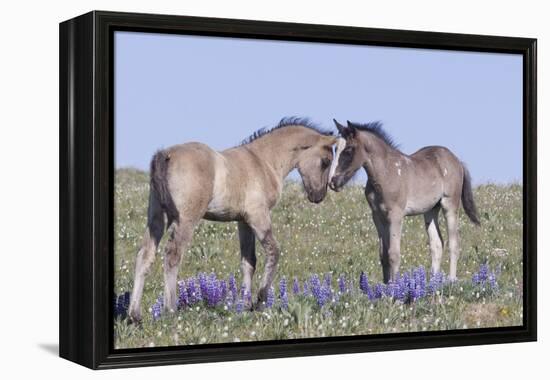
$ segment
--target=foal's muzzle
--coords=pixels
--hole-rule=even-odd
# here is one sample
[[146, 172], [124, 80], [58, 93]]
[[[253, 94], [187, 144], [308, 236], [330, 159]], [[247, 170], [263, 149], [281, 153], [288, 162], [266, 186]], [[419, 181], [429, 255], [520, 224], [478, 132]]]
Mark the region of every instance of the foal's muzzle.
[[308, 199], [310, 202], [318, 204], [319, 203], [323, 200], [326, 194], [323, 192], [314, 192], [312, 193], [308, 193]]
[[341, 177], [333, 177], [329, 183], [329, 185], [330, 189], [336, 192], [340, 191], [343, 185], [343, 182]]
[[318, 190], [310, 188], [306, 188], [305, 190], [307, 197], [307, 198], [310, 202], [318, 204], [319, 203], [323, 201], [326, 195], [327, 191], [327, 187], [326, 186], [323, 188]]

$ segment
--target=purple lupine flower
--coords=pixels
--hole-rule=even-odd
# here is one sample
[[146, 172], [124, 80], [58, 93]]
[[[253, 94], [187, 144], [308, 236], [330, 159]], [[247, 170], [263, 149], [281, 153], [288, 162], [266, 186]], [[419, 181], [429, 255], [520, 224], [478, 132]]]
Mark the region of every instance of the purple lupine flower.
[[219, 288], [219, 292], [220, 300], [221, 301], [225, 300], [227, 297], [227, 282], [224, 280], [220, 280], [218, 284]]
[[314, 297], [319, 304], [322, 300], [321, 295], [321, 283], [319, 278], [317, 274], [314, 274], [310, 276], [309, 284], [311, 288], [311, 292]]
[[200, 288], [201, 287], [197, 287], [197, 282], [196, 278], [192, 277], [187, 280], [187, 287], [189, 303], [191, 305], [196, 303], [202, 301], [203, 297]]
[[207, 300], [209, 295], [208, 292], [208, 281], [207, 277], [205, 273], [201, 272], [198, 276], [199, 287], [202, 298], [202, 299]]
[[112, 307], [113, 305], [113, 310], [114, 318], [117, 318], [119, 314], [118, 311], [118, 298], [116, 294], [117, 293], [113, 293], [113, 297], [112, 302], [113, 302]]
[[331, 296], [331, 288], [325, 284], [321, 284], [318, 274], [313, 274], [310, 279], [311, 292], [318, 303], [319, 307], [321, 307], [327, 303]]
[[181, 309], [189, 305], [189, 300], [188, 293], [186, 288], [186, 284], [184, 280], [182, 280], [178, 282], [179, 297], [178, 298], [178, 308]]
[[305, 282], [304, 280], [303, 289], [303, 295], [304, 297], [308, 297], [310, 294], [309, 288], [307, 280]]
[[359, 288], [361, 292], [361, 293], [366, 294], [369, 300], [373, 300], [375, 298], [371, 287], [369, 284], [368, 276], [363, 272], [361, 272], [359, 280]]
[[404, 272], [399, 278], [397, 282], [399, 287], [398, 293], [399, 299], [404, 302], [408, 301], [412, 297], [412, 293], [415, 287], [414, 279], [410, 272]]
[[384, 285], [379, 283], [375, 285], [373, 293], [373, 298], [375, 299], [381, 299], [384, 293]]
[[332, 298], [332, 288], [325, 283], [321, 286], [321, 290], [322, 304], [319, 306], [321, 306], [329, 302]]
[[319, 278], [317, 274], [314, 274], [310, 276], [309, 283], [308, 285], [310, 286], [312, 295], [315, 297], [317, 297], [318, 293], [320, 292], [320, 288], [321, 286]]
[[479, 271], [479, 277], [480, 281], [484, 282], [487, 281], [487, 280], [489, 276], [489, 268], [487, 264], [485, 263], [481, 265]]
[[395, 292], [395, 283], [392, 281], [391, 281], [385, 285], [384, 290], [384, 296], [389, 297], [393, 297]]
[[121, 295], [118, 295], [114, 294], [114, 317], [116, 318], [120, 316], [121, 318], [125, 318], [123, 316], [123, 310], [121, 306]]
[[299, 282], [297, 278], [298, 277], [294, 277], [292, 290], [294, 295], [299, 295], [300, 291], [300, 287]]
[[271, 308], [273, 307], [274, 301], [275, 299], [274, 290], [272, 286], [268, 288], [266, 303], [266, 307]]
[[404, 301], [405, 301], [409, 293], [409, 279], [410, 277], [407, 272], [403, 275], [399, 275], [397, 279], [393, 284], [394, 285], [392, 289], [392, 297], [397, 300]]
[[472, 283], [475, 285], [483, 285], [490, 280], [492, 273], [494, 278], [494, 275], [489, 269], [488, 265], [485, 263], [483, 264], [482, 264], [477, 272], [473, 274], [472, 279]]
[[423, 266], [419, 266], [413, 271], [413, 275], [415, 282], [415, 286], [413, 294], [413, 299], [416, 300], [425, 296], [426, 294], [426, 274], [425, 269]]
[[117, 312], [121, 317], [124, 312], [123, 295], [124, 294], [120, 294], [117, 298], [116, 304]]
[[487, 264], [485, 263], [480, 266], [480, 270], [472, 275], [472, 281], [473, 285], [479, 286], [483, 286], [488, 284], [493, 291], [498, 290], [498, 284], [496, 278], [497, 276], [495, 272], [490, 270]]
[[359, 288], [364, 294], [368, 294], [369, 290], [369, 280], [365, 272], [361, 272], [361, 273], [359, 276]]
[[445, 276], [443, 272], [439, 271], [431, 276], [430, 280], [428, 284], [428, 294], [435, 294], [443, 285], [445, 280]]
[[156, 321], [161, 317], [161, 313], [163, 306], [164, 300], [163, 302], [163, 297], [164, 296], [160, 295], [155, 303], [152, 307], [152, 316], [154, 321]]
[[124, 294], [123, 300], [124, 310], [127, 311], [129, 307], [130, 301], [130, 292], [128, 291], [127, 290]]
[[120, 316], [122, 319], [126, 318], [129, 306], [130, 300], [130, 293], [131, 292], [127, 291], [122, 294], [121, 294], [117, 297], [116, 298], [114, 312], [116, 317]]
[[237, 297], [237, 289], [235, 277], [234, 276], [232, 272], [229, 277], [229, 289], [231, 302], [235, 302], [235, 301]]
[[329, 271], [328, 273], [326, 273], [324, 277], [324, 281], [323, 285], [326, 287], [331, 288], [332, 284], [332, 275]]
[[242, 297], [239, 297], [236, 301], [235, 307], [235, 311], [238, 313], [242, 313], [244, 308], [244, 301]]
[[338, 285], [340, 293], [343, 294], [347, 292], [345, 276], [342, 274], [341, 274], [338, 279]]
[[206, 282], [206, 299], [208, 306], [215, 306], [217, 302], [217, 282], [216, 277], [214, 273], [211, 273], [211, 275], [207, 277]]
[[282, 309], [288, 309], [288, 302], [287, 283], [286, 278], [282, 278], [279, 283], [280, 300]]

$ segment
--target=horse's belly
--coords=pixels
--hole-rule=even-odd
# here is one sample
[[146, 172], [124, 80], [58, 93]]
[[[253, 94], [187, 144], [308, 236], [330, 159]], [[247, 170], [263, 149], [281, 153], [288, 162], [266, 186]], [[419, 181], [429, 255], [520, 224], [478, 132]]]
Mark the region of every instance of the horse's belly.
[[207, 211], [204, 215], [203, 218], [210, 221], [225, 222], [237, 221], [242, 220], [242, 216], [236, 213], [232, 212], [215, 212], [215, 213]]
[[428, 211], [432, 209], [441, 199], [440, 195], [434, 195], [432, 196], [425, 196], [420, 199], [413, 201], [408, 201], [405, 208], [404, 213], [409, 216], [423, 214]]
[[208, 220], [217, 221], [232, 221], [239, 220], [241, 213], [238, 209], [239, 199], [236, 193], [237, 189], [234, 188], [229, 180], [230, 175], [227, 168], [225, 159], [219, 152], [215, 157], [215, 167], [213, 188], [212, 193], [212, 197], [207, 207], [205, 214], [203, 218]]
[[205, 213], [204, 219], [215, 221], [231, 221], [240, 220], [241, 213], [237, 210], [233, 208], [228, 206], [228, 202], [224, 202], [224, 201], [215, 197], [209, 204]]

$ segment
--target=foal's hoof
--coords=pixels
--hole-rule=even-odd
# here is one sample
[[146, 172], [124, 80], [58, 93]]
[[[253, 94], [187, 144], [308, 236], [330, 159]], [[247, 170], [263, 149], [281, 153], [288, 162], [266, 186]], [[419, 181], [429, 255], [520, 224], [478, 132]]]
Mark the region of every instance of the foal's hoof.
[[265, 302], [263, 301], [259, 301], [259, 300], [253, 305], [252, 310], [253, 311], [257, 311], [261, 312], [261, 311], [265, 310], [266, 306]]
[[142, 320], [142, 319], [141, 315], [136, 314], [132, 314], [130, 313], [127, 318], [127, 323], [128, 325], [132, 325], [133, 324], [137, 326], [141, 326]]

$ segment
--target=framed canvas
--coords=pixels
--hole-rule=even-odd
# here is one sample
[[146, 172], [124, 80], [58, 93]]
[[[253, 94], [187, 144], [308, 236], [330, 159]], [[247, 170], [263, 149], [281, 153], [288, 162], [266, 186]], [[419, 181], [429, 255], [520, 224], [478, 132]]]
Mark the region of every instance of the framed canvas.
[[536, 39], [96, 11], [60, 23], [60, 356], [93, 369], [519, 342], [536, 341]]

